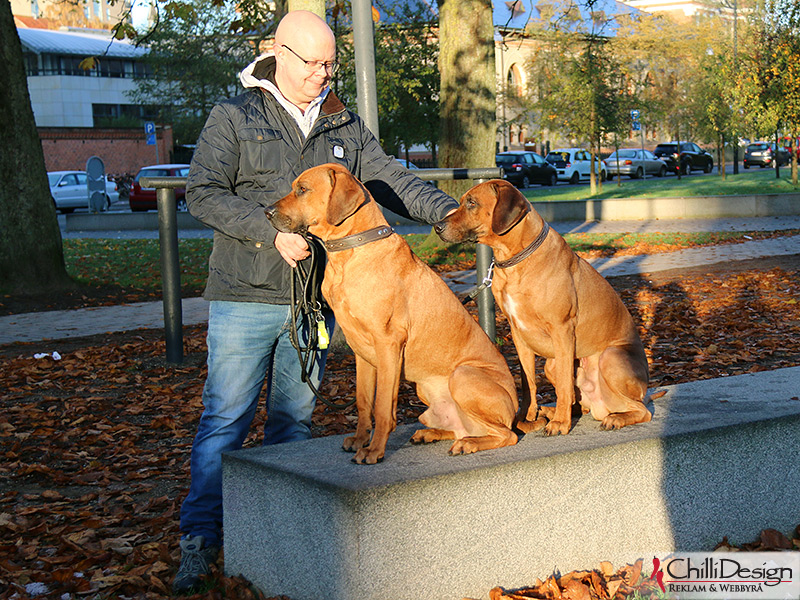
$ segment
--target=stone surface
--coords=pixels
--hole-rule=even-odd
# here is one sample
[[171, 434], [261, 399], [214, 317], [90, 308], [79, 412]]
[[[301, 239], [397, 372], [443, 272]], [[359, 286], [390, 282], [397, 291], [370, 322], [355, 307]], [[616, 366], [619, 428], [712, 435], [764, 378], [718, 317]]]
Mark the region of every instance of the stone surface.
[[618, 565], [668, 551], [709, 549], [726, 534], [733, 541], [752, 541], [765, 526], [789, 531], [800, 509], [800, 466], [796, 450], [800, 441], [800, 367], [666, 387], [652, 405], [654, 421], [612, 432], [602, 431], [597, 422], [584, 415], [568, 436], [549, 438], [531, 433], [513, 447], [461, 457], [448, 457], [448, 442], [416, 447], [407, 443], [416, 426], [401, 427], [393, 435], [383, 464], [358, 467], [341, 448], [341, 436], [236, 452], [224, 455], [225, 563], [228, 574], [243, 574], [269, 595], [286, 594], [294, 600], [339, 599], [377, 600], [486, 598], [492, 586], [519, 587], [558, 570], [595, 567], [602, 559]]

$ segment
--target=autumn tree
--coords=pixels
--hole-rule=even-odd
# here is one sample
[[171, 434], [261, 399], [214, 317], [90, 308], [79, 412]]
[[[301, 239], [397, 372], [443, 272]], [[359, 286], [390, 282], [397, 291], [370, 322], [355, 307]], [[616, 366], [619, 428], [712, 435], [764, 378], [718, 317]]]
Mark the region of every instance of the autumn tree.
[[584, 0], [576, 5], [569, 3], [552, 13], [545, 13], [537, 28], [530, 30], [539, 36], [545, 49], [541, 54], [548, 57], [541, 63], [531, 62], [531, 69], [538, 84], [537, 93], [531, 97], [530, 107], [542, 114], [546, 128], [589, 144], [593, 159], [590, 181], [590, 194], [597, 194], [597, 164], [601, 144], [607, 134], [621, 129], [626, 109], [631, 108], [624, 79], [619, 76], [621, 69], [614, 54], [614, 47], [610, 42], [613, 26], [612, 20], [599, 12], [598, 0]]
[[762, 131], [767, 128], [774, 132], [782, 127], [791, 134], [793, 140], [792, 181], [797, 185], [798, 179], [796, 141], [800, 124], [800, 68], [797, 58], [800, 54], [800, 5], [792, 0], [766, 0], [761, 10], [754, 13], [750, 23], [751, 27], [750, 35], [752, 50], [744, 59], [745, 63], [740, 81], [741, 103], [751, 122], [760, 121]]
[[[381, 143], [386, 152], [397, 155], [401, 147], [405, 148], [417, 144], [424, 144], [435, 153], [439, 138], [439, 98], [440, 78], [438, 66], [438, 43], [436, 15], [422, 3], [409, 2], [380, 13], [374, 29], [377, 96]], [[352, 36], [337, 31], [339, 59], [345, 67], [340, 72], [336, 90], [347, 106], [356, 106], [356, 75], [354, 71], [354, 51]]]
[[718, 159], [718, 168], [721, 178], [725, 179], [725, 146], [727, 140], [737, 144], [740, 130], [736, 107], [736, 97], [735, 74], [737, 66], [730, 50], [730, 45], [724, 38], [715, 40], [709, 34], [709, 48], [700, 61], [697, 77], [693, 81], [693, 91], [690, 98], [690, 108], [697, 116], [697, 133], [703, 140], [715, 140]]
[[194, 144], [209, 113], [216, 103], [237, 93], [240, 89], [237, 73], [254, 58], [254, 49], [243, 36], [230, 31], [230, 23], [237, 17], [232, 3], [221, 3], [216, 0], [186, 0], [180, 3], [169, 3], [161, 8], [160, 24], [147, 37], [149, 52], [141, 61], [148, 67], [149, 75], [137, 80], [135, 90], [128, 95], [134, 103], [155, 106], [160, 121], [172, 124], [175, 144]]

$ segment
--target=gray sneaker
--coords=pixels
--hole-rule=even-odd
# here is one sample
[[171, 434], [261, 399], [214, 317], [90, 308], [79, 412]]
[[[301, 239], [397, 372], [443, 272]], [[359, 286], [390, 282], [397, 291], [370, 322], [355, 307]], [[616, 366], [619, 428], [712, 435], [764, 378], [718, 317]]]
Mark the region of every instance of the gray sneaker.
[[180, 541], [181, 553], [181, 560], [179, 568], [172, 585], [172, 591], [176, 594], [185, 594], [191, 592], [201, 581], [203, 576], [209, 574], [211, 565], [215, 563], [220, 549], [216, 546], [206, 546], [204, 536], [187, 536]]

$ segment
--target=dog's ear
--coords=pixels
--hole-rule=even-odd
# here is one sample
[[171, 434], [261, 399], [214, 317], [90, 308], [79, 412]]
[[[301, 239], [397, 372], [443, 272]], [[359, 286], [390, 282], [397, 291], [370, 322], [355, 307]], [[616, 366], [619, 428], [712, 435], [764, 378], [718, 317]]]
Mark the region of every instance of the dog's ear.
[[334, 226], [338, 226], [346, 219], [354, 214], [367, 200], [364, 188], [348, 171], [331, 169], [327, 170], [331, 181], [331, 191], [326, 216], [327, 221]]
[[492, 218], [492, 230], [495, 235], [503, 235], [523, 219], [531, 209], [529, 201], [512, 185], [503, 182], [496, 184], [491, 184], [496, 196], [496, 201]]

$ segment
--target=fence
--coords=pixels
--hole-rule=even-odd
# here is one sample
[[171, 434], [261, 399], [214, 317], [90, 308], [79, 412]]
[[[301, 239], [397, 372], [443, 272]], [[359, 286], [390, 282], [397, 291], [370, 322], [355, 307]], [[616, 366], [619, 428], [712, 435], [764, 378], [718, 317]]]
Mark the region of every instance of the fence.
[[[185, 187], [187, 183], [186, 177], [142, 177], [140, 182], [143, 187], [156, 188], [159, 223], [159, 237], [162, 283], [162, 296], [165, 328], [166, 356], [168, 363], [180, 365], [183, 361], [183, 335], [178, 244], [177, 207], [175, 189]], [[460, 169], [419, 169], [414, 171], [415, 175], [426, 181], [461, 180], [472, 180], [477, 183], [490, 179], [502, 177], [502, 168], [488, 168], [472, 169], [462, 168]], [[489, 288], [485, 286], [477, 295], [479, 324], [493, 341], [496, 335], [494, 299]], [[477, 244], [476, 259], [477, 281], [482, 282], [487, 275], [492, 259], [492, 249], [482, 244]]]

